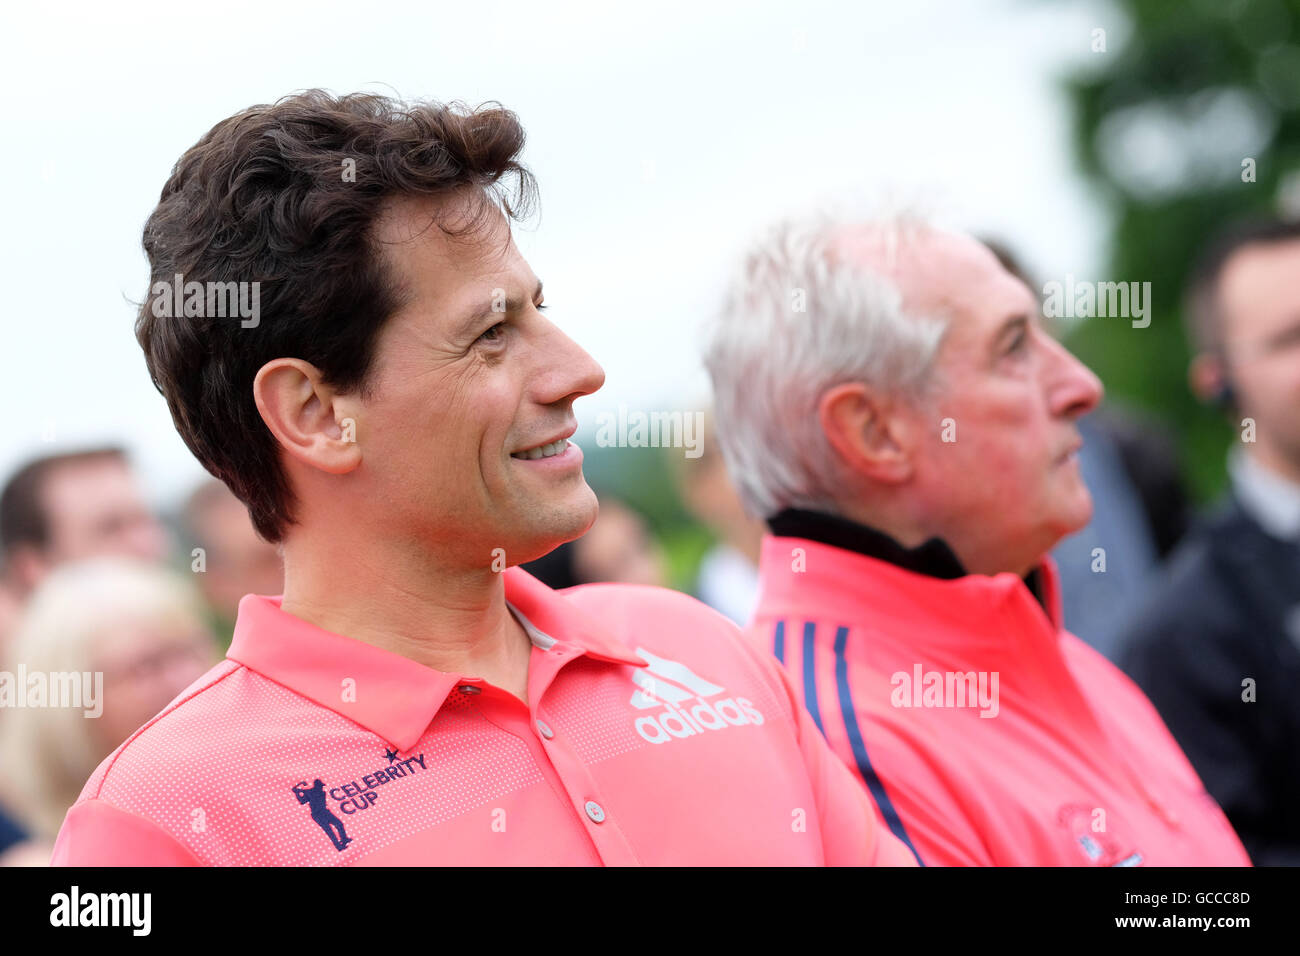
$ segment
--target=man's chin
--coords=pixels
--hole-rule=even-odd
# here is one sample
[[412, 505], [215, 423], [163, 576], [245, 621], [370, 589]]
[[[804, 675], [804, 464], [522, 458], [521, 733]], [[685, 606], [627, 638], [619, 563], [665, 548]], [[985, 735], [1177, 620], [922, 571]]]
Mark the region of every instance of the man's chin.
[[514, 552], [510, 556], [510, 564], [526, 563], [546, 554], [563, 544], [581, 537], [592, 527], [598, 514], [598, 504], [594, 493], [584, 484], [585, 495], [577, 494], [563, 504], [539, 505], [521, 518], [517, 527], [527, 533], [517, 534]]
[[1060, 524], [1062, 538], [1080, 531], [1088, 525], [1092, 518], [1094, 510], [1094, 504], [1090, 493], [1087, 488], [1080, 483], [1078, 490], [1071, 495], [1068, 502], [1064, 503], [1060, 511], [1061, 519]]

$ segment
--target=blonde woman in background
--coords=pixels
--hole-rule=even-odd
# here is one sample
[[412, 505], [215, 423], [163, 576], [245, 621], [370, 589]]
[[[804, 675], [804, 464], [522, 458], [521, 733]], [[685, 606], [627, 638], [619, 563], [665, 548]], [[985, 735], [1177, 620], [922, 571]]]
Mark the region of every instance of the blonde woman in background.
[[66, 813], [99, 763], [216, 662], [217, 654], [212, 635], [204, 623], [203, 604], [192, 587], [168, 569], [123, 558], [101, 558], [65, 566], [52, 574], [36, 591], [14, 633], [3, 668], [17, 682], [20, 662], [26, 675], [39, 674], [54, 689], [50, 674], [91, 674], [91, 681], [76, 680], [88, 695], [75, 706], [57, 706], [53, 689], [46, 706], [0, 708], [0, 798], [32, 836], [0, 856], [0, 865], [43, 865], [48, 862], [54, 839]]

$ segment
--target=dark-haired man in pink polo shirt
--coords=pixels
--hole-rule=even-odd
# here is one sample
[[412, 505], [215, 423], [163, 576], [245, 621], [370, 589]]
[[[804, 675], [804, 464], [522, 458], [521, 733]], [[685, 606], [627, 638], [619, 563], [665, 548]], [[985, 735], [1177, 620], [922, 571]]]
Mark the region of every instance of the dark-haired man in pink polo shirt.
[[244, 501], [262, 535], [283, 545], [284, 596], [244, 598], [229, 655], [101, 764], [66, 818], [53, 857], [57, 864], [879, 864], [911, 859], [822, 740], [775, 661], [746, 647], [731, 624], [692, 599], [662, 589], [601, 584], [557, 594], [515, 567], [586, 531], [598, 506], [583, 476], [571, 403], [602, 386], [603, 370], [542, 314], [542, 286], [515, 247], [496, 198], [513, 214], [527, 205], [532, 181], [515, 160], [524, 136], [514, 115], [496, 107], [467, 112], [364, 95], [337, 98], [315, 91], [244, 111], [220, 124], [180, 159], [144, 232], [153, 283], [136, 325], [150, 371], [190, 449]]

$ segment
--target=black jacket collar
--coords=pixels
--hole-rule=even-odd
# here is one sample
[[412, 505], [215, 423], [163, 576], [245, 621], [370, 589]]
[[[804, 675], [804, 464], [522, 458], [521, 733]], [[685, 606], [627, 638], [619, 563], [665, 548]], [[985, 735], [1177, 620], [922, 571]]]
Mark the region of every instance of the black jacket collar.
[[887, 534], [849, 519], [826, 513], [788, 507], [766, 521], [773, 534], [784, 537], [799, 537], [856, 552], [890, 563], [909, 571], [947, 580], [963, 577], [968, 573], [950, 547], [940, 538], [932, 538], [915, 548], [907, 548]]
[[[915, 548], [907, 548], [890, 536], [878, 530], [843, 517], [822, 512], [787, 507], [767, 520], [768, 527], [777, 536], [802, 538], [855, 552], [890, 563], [905, 570], [945, 580], [957, 579], [969, 573], [949, 546], [940, 537], [931, 538]], [[1043, 603], [1038, 570], [1034, 569], [1023, 580], [1039, 604]]]

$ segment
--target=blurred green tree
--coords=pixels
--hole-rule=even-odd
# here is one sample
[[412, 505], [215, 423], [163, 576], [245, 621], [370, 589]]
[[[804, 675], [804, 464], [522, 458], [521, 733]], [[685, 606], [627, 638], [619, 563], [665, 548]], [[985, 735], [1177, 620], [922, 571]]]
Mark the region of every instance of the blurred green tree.
[[1067, 336], [1069, 346], [1101, 376], [1112, 398], [1152, 410], [1176, 429], [1191, 493], [1202, 502], [1223, 488], [1225, 448], [1237, 433], [1219, 413], [1200, 406], [1186, 388], [1187, 349], [1181, 324], [1183, 283], [1191, 261], [1206, 238], [1230, 221], [1287, 207], [1294, 215], [1300, 165], [1300, 0], [1115, 0], [1110, 9], [1124, 20], [1103, 16], [1092, 36], [1092, 65], [1065, 81], [1074, 109], [1074, 148], [1083, 172], [1113, 212], [1106, 276], [1081, 278], [1152, 282], [1151, 326], [1139, 329], [1116, 319], [1096, 318], [1079, 322]]

